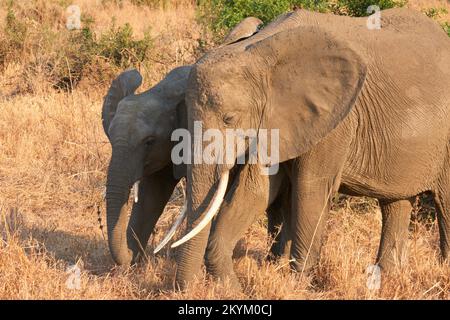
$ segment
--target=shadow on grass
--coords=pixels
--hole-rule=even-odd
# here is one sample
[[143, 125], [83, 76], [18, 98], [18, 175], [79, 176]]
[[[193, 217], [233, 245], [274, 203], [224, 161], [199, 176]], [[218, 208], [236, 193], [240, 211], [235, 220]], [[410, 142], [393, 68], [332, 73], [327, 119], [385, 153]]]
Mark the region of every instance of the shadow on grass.
[[62, 230], [57, 230], [53, 227], [34, 225], [27, 223], [22, 213], [16, 208], [0, 209], [0, 240], [7, 242], [11, 239], [16, 239], [24, 249], [27, 255], [36, 253], [35, 243], [38, 243], [38, 252], [51, 257], [58, 261], [62, 262], [67, 266], [78, 264], [84, 271], [93, 276], [105, 279], [110, 278], [115, 279], [121, 283], [128, 281], [135, 287], [147, 294], [155, 296], [162, 292], [172, 291], [175, 268], [173, 254], [155, 257], [151, 254], [152, 248], [148, 245], [147, 250], [148, 257], [131, 267], [121, 267], [114, 264], [110, 254], [107, 241], [97, 234], [92, 233], [84, 235]]

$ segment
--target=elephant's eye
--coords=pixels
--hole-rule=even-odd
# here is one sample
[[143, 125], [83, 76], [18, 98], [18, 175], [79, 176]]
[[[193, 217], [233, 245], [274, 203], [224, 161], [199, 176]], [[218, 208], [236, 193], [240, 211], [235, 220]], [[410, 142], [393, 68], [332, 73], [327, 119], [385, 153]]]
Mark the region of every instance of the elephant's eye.
[[145, 145], [147, 148], [152, 146], [154, 144], [155, 140], [155, 138], [153, 137], [147, 137], [145, 140]]
[[234, 124], [236, 119], [235, 114], [228, 113], [223, 115], [223, 120], [226, 125], [232, 125]]

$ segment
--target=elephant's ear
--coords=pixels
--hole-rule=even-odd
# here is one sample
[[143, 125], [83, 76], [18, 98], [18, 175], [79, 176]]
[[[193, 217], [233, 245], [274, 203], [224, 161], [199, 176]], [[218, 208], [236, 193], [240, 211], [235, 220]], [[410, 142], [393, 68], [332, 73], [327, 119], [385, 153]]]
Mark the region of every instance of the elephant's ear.
[[[185, 66], [177, 67], [167, 74], [167, 76], [151, 90], [158, 94], [160, 98], [164, 100], [166, 106], [176, 107], [177, 128], [183, 128], [187, 129], [187, 117], [185, 101], [185, 96], [189, 75], [193, 65], [187, 65]], [[175, 179], [180, 179], [186, 176], [186, 164], [174, 165], [173, 166], [173, 174]]]
[[180, 103], [184, 99], [186, 91], [189, 75], [193, 65], [187, 65], [185, 66], [177, 67], [170, 71], [165, 77], [165, 78], [152, 88], [151, 91], [156, 94], [168, 104], [172, 105], [174, 107]]
[[102, 111], [102, 122], [105, 133], [109, 138], [108, 132], [110, 124], [116, 112], [118, 104], [123, 98], [129, 95], [134, 93], [137, 88], [141, 85], [142, 81], [142, 77], [136, 69], [132, 69], [121, 73], [118, 77], [113, 80], [111, 85], [104, 99]]
[[253, 35], [258, 32], [260, 27], [264, 23], [260, 19], [253, 17], [248, 17], [244, 19], [233, 28], [225, 38], [222, 45], [227, 45], [252, 36]]
[[[189, 129], [188, 128], [188, 121], [187, 108], [184, 99], [177, 105], [177, 128]], [[178, 165], [173, 164], [173, 174], [175, 179], [180, 179], [184, 177], [186, 177], [187, 171], [187, 164], [183, 163]]]
[[266, 69], [259, 73], [262, 81], [267, 83], [266, 94], [267, 99], [263, 113], [263, 122], [268, 129], [279, 129], [279, 152], [280, 162], [294, 158], [308, 151], [340, 123], [350, 112], [363, 85], [366, 75], [366, 64], [359, 54], [355, 52], [347, 41], [343, 40], [337, 35], [325, 31], [318, 26], [312, 27], [301, 27], [281, 32], [247, 47], [253, 61], [257, 60], [256, 69]]

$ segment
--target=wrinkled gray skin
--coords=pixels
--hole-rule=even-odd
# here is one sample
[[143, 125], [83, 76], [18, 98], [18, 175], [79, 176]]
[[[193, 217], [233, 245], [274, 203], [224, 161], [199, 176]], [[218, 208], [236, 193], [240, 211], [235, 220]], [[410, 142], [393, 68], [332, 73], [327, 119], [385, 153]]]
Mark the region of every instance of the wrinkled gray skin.
[[[103, 126], [112, 146], [112, 154], [108, 172], [106, 193], [108, 238], [111, 254], [117, 264], [128, 265], [136, 261], [145, 248], [151, 233], [178, 181], [186, 174], [182, 166], [173, 166], [170, 157], [172, 145], [170, 137], [173, 130], [184, 126], [182, 119], [186, 119], [184, 97], [187, 81], [191, 66], [183, 66], [173, 70], [157, 85], [144, 93], [136, 95], [134, 93], [143, 80], [137, 70], [126, 71], [117, 77], [113, 82], [105, 98], [102, 112]], [[259, 19], [247, 18], [237, 25], [226, 38], [227, 43], [236, 42], [255, 33], [261, 23]], [[126, 205], [131, 186], [140, 179], [139, 194], [139, 202], [133, 205], [131, 216], [128, 225]], [[277, 246], [273, 246], [274, 255], [279, 255]], [[236, 184], [231, 190], [239, 189]]]
[[[215, 127], [225, 132], [226, 128], [255, 128], [280, 129], [280, 161], [291, 183], [291, 218], [292, 242], [290, 250], [293, 268], [299, 272], [308, 271], [315, 266], [320, 252], [322, 234], [328, 214], [331, 196], [337, 191], [348, 194], [369, 196], [379, 199], [382, 213], [382, 236], [377, 261], [384, 270], [403, 265], [412, 198], [423, 191], [431, 191], [436, 202], [441, 254], [444, 259], [449, 257], [450, 248], [450, 40], [437, 24], [422, 14], [404, 8], [381, 11], [382, 30], [368, 30], [365, 19], [314, 13], [302, 10], [283, 15], [252, 37], [209, 52], [194, 66], [190, 76], [186, 96], [189, 129], [193, 135], [193, 121], [202, 121], [204, 130]], [[187, 167], [187, 197], [188, 231], [200, 222], [223, 173], [231, 169], [231, 165], [194, 164]], [[176, 283], [183, 288], [199, 271], [211, 228], [210, 224], [181, 247], [177, 259]], [[240, 225], [234, 219], [223, 224]]]

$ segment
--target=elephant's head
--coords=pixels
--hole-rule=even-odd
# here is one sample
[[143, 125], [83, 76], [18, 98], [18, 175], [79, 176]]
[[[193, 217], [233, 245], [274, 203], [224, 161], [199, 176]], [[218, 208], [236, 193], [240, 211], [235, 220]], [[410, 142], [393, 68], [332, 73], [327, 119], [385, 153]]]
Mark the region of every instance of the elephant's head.
[[136, 256], [139, 250], [136, 244], [127, 243], [126, 230], [127, 213], [125, 207], [131, 187], [134, 183], [139, 181], [145, 176], [149, 176], [171, 164], [170, 156], [172, 147], [171, 136], [173, 130], [180, 126], [180, 117], [177, 117], [177, 111], [183, 110], [186, 85], [191, 66], [183, 66], [173, 70], [158, 84], [144, 93], [135, 95], [134, 92], [141, 83], [142, 79], [137, 69], [124, 72], [114, 80], [104, 100], [102, 115], [103, 126], [112, 146], [112, 154], [108, 170], [106, 195], [107, 207], [107, 222], [109, 246], [114, 260], [119, 264], [130, 264]]
[[[186, 97], [189, 130], [205, 151], [210, 142], [209, 138], [196, 136], [194, 123], [200, 120], [203, 133], [209, 129], [218, 129], [226, 140], [226, 129], [279, 129], [279, 163], [294, 158], [308, 151], [340, 123], [352, 109], [365, 78], [366, 68], [362, 58], [344, 41], [339, 39], [338, 35], [326, 32], [319, 27], [308, 27], [304, 26], [271, 34], [263, 33], [237, 43], [216, 49], [205, 56], [193, 67], [190, 75]], [[198, 272], [207, 242], [211, 220], [222, 201], [230, 170], [234, 165], [236, 157], [223, 164], [216, 162], [209, 164], [195, 162], [187, 167], [188, 234], [174, 245], [182, 244], [178, 258], [177, 282], [181, 287]], [[215, 153], [226, 157], [227, 148]], [[199, 150], [198, 146], [192, 151], [193, 156]]]

